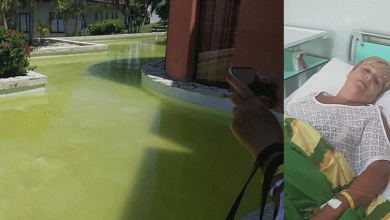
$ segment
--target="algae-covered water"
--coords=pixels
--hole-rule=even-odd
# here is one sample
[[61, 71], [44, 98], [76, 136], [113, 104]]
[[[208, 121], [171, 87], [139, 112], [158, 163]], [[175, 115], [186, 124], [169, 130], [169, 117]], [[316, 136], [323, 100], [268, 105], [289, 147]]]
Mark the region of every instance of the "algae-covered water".
[[[0, 220], [43, 220], [50, 219], [95, 220], [156, 219], [160, 220], [185, 219], [223, 219], [248, 176], [253, 160], [234, 138], [229, 128], [230, 115], [177, 101], [155, 94], [141, 85], [141, 69], [144, 64], [155, 59], [162, 59], [165, 55], [165, 43], [152, 43], [153, 37], [98, 41], [94, 42], [110, 44], [107, 53], [60, 56], [31, 59], [32, 64], [38, 65], [37, 72], [47, 75], [49, 80], [45, 92], [0, 98]], [[250, 185], [239, 212], [239, 216], [256, 209], [259, 203], [260, 177]]]

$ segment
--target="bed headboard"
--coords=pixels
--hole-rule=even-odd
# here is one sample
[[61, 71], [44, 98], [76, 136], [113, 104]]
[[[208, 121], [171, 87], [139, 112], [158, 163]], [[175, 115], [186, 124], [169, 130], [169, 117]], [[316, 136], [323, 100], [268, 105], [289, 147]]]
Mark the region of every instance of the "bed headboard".
[[368, 32], [357, 29], [352, 30], [350, 35], [349, 40], [347, 47], [347, 59], [349, 64], [353, 65], [366, 58], [372, 56], [378, 56], [384, 59], [390, 63], [390, 36], [388, 35]]

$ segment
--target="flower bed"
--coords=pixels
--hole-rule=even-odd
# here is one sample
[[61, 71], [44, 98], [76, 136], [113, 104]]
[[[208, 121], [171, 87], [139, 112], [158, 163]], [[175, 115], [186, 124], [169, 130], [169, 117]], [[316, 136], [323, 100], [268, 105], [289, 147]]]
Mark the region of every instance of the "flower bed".
[[47, 77], [41, 74], [32, 71], [37, 67], [35, 66], [31, 66], [29, 61], [30, 55], [33, 51], [33, 48], [27, 45], [27, 42], [24, 34], [11, 30], [7, 30], [3, 27], [0, 27], [0, 96], [17, 93], [28, 91], [43, 90], [47, 82]]
[[5, 78], [26, 75], [27, 72], [36, 68], [35, 66], [30, 66], [29, 60], [30, 56], [34, 49], [27, 45], [26, 42], [25, 35], [16, 31], [11, 30], [7, 30], [3, 27], [0, 27], [0, 78]]

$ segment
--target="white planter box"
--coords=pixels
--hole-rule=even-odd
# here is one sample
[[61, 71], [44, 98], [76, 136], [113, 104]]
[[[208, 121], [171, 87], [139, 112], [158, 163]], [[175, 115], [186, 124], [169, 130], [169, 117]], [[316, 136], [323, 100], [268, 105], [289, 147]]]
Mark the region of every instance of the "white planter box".
[[45, 86], [46, 85], [48, 81], [48, 77], [39, 73], [31, 71], [29, 71], [26, 76], [22, 76], [6, 78], [0, 78], [0, 96], [8, 95], [17, 93], [28, 92], [39, 90], [40, 91], [44, 90]]

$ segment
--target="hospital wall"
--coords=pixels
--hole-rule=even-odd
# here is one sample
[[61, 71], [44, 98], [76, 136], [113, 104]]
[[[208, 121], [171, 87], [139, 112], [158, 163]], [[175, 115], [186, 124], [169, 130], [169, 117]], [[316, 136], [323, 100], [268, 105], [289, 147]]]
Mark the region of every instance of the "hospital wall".
[[323, 30], [327, 31], [329, 37], [326, 39], [317, 39], [300, 47], [305, 50], [307, 54], [315, 55], [320, 57], [331, 58], [335, 57], [345, 61], [347, 56], [346, 51], [348, 39], [351, 30], [355, 29], [359, 29], [381, 33], [390, 34], [390, 15], [389, 11], [390, 7], [390, 1], [384, 0], [374, 0], [370, 1], [362, 0], [309, 0], [284, 0], [284, 21], [285, 25], [290, 26]]

